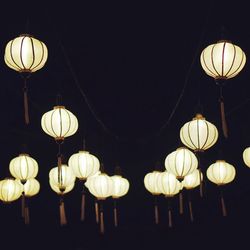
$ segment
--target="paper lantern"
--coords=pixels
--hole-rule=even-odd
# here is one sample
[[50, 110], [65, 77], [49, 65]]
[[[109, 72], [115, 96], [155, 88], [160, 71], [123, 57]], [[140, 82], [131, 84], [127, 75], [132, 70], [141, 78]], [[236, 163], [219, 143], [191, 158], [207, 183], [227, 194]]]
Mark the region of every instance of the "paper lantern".
[[75, 182], [74, 182], [64, 188], [66, 189], [62, 191], [61, 190], [58, 186], [59, 185], [55, 184], [52, 180], [49, 180], [49, 184], [52, 190], [58, 194], [58, 195], [62, 195], [68, 193], [73, 190], [74, 186], [75, 186]]
[[250, 167], [250, 147], [247, 147], [243, 152], [243, 160], [245, 164], [249, 167]]
[[30, 179], [29, 178], [23, 186], [24, 195], [27, 197], [30, 197], [34, 196], [39, 193], [40, 189], [40, 185], [39, 181], [34, 178]]
[[6, 179], [0, 181], [0, 200], [7, 203], [10, 202], [14, 201], [20, 198], [21, 195], [23, 191], [23, 186], [16, 180], [10, 178], [6, 178]]
[[189, 148], [195, 151], [202, 152], [208, 149], [213, 146], [216, 142], [218, 138], [218, 131], [216, 127], [211, 123], [205, 120], [207, 119], [200, 114], [196, 114], [192, 121], [185, 123], [180, 130], [180, 138], [183, 144]]
[[111, 193], [112, 198], [116, 199], [121, 197], [127, 194], [127, 193], [129, 189], [129, 183], [127, 179], [122, 177], [123, 176], [117, 175], [110, 176], [112, 177], [111, 178], [113, 183], [112, 195]]
[[37, 176], [38, 172], [38, 164], [35, 159], [34, 159], [27, 154], [19, 154], [19, 156], [11, 160], [9, 164], [9, 168], [11, 175], [17, 179], [21, 180], [21, 182], [25, 182], [29, 179], [34, 178]]
[[203, 176], [201, 172], [199, 172], [201, 171], [197, 169], [192, 172], [192, 173], [185, 176], [182, 182], [183, 187], [187, 189], [192, 189], [200, 185], [200, 183], [203, 178]]
[[147, 190], [152, 194], [155, 195], [159, 195], [161, 192], [158, 187], [158, 184], [157, 184], [159, 176], [160, 176], [161, 172], [156, 170], [154, 171], [149, 173], [145, 175], [144, 180], [144, 185]]

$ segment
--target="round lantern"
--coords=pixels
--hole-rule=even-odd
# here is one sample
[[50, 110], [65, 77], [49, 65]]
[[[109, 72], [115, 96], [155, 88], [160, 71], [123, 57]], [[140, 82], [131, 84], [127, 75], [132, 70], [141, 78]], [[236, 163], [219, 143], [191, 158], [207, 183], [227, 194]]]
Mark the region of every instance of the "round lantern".
[[250, 167], [250, 147], [247, 147], [243, 152], [243, 160], [245, 164], [249, 167]]
[[144, 185], [147, 190], [152, 194], [154, 195], [158, 195], [162, 192], [159, 189], [158, 185], [157, 182], [158, 184], [158, 179], [161, 173], [160, 171], [155, 171], [157, 170], [154, 171], [149, 173], [145, 175], [144, 180]]
[[23, 34], [15, 38], [7, 43], [5, 50], [4, 59], [7, 66], [19, 72], [34, 72], [42, 68], [46, 62], [48, 57], [48, 51], [46, 45], [42, 42], [32, 36], [28, 34]]
[[64, 140], [65, 137], [67, 137], [71, 136], [76, 133], [76, 132], [78, 128], [78, 121], [75, 115], [64, 107], [65, 106], [55, 106], [52, 110], [47, 112], [42, 116], [41, 123], [42, 128], [45, 133], [55, 138], [55, 140], [60, 141]]
[[58, 167], [55, 167], [50, 170], [49, 174], [49, 178], [51, 182], [55, 185], [56, 185], [63, 193], [65, 189], [73, 183], [74, 183], [76, 178], [71, 168], [64, 164], [63, 165], [62, 163], [61, 168], [60, 176], [58, 176], [59, 170], [58, 172]]
[[71, 169], [72, 167], [73, 173], [74, 171], [75, 176], [81, 180], [85, 180], [90, 176], [94, 175], [98, 171], [100, 167], [100, 163], [98, 159], [98, 158], [91, 154], [87, 151], [80, 151], [77, 153], [72, 155], [69, 159], [68, 164]]
[[10, 178], [6, 178], [6, 179], [0, 181], [0, 200], [4, 201], [5, 202], [11, 202], [17, 200], [21, 195], [23, 191], [23, 186], [16, 180]]
[[200, 183], [203, 178], [203, 176], [201, 172], [197, 169], [192, 172], [192, 173], [185, 176], [182, 182], [184, 188], [188, 189], [192, 189], [200, 185]]
[[223, 160], [217, 160], [214, 164], [210, 165], [206, 172], [207, 174], [208, 179], [212, 182], [218, 185], [223, 185], [231, 182], [234, 180], [236, 173], [234, 166], [230, 164]]
[[165, 162], [165, 167], [167, 171], [175, 175], [177, 179], [181, 180], [187, 175], [193, 172], [198, 166], [198, 161], [194, 153], [192, 152], [188, 149], [184, 147], [180, 147], [175, 151], [171, 153], [166, 157]]
[[183, 144], [189, 148], [195, 151], [201, 152], [213, 146], [216, 142], [218, 138], [218, 131], [216, 127], [211, 123], [207, 121], [206, 120], [201, 114], [197, 114], [192, 120], [192, 121], [185, 123], [180, 130], [180, 138]]
[[115, 176], [111, 176], [111, 177], [113, 184], [112, 195], [111, 193], [112, 198], [116, 199], [121, 197], [127, 194], [127, 193], [129, 189], [129, 183], [127, 179], [122, 177], [123, 176], [117, 175], [113, 175]]
[[243, 68], [246, 62], [246, 56], [241, 48], [233, 44], [230, 41], [222, 40], [214, 44], [207, 46], [202, 52], [200, 58], [201, 65], [206, 74], [216, 79], [227, 79], [235, 77]]
[[40, 183], [34, 178], [30, 179], [29, 178], [23, 186], [24, 193], [26, 197], [30, 197], [34, 196], [39, 193], [40, 189]]
[[55, 184], [52, 180], [49, 180], [49, 184], [52, 190], [55, 192], [59, 195], [65, 194], [68, 193], [73, 190], [74, 186], [75, 186], [75, 182], [71, 183], [70, 185], [66, 186], [64, 191], [62, 192], [58, 186], [59, 185]]
[[9, 164], [9, 169], [12, 176], [24, 183], [25, 182], [29, 179], [34, 178], [37, 176], [38, 172], [38, 164], [35, 159], [34, 159], [27, 154], [19, 154], [19, 156], [11, 160]]

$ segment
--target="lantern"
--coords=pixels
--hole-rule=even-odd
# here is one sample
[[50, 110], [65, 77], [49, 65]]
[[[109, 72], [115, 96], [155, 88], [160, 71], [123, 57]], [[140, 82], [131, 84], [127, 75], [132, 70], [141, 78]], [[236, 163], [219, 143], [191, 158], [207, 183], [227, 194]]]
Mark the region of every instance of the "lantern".
[[31, 73], [35, 72], [40, 69], [44, 66], [47, 60], [48, 56], [48, 51], [46, 45], [42, 42], [28, 34], [23, 34], [19, 36], [8, 42], [5, 48], [4, 60], [7, 66], [16, 71], [20, 73], [24, 80], [24, 86], [23, 90], [24, 98], [24, 111], [25, 123], [29, 125], [28, 99], [28, 95], [27, 80], [30, 76]]
[[0, 181], [0, 200], [7, 203], [10, 202], [17, 200], [21, 195], [23, 191], [23, 187], [18, 181], [11, 178], [7, 178], [5, 179]]
[[198, 161], [196, 157], [193, 152], [192, 152], [188, 149], [184, 147], [180, 147], [175, 151], [171, 153], [166, 157], [165, 162], [165, 167], [167, 171], [175, 175], [177, 179], [182, 180], [187, 175], [193, 172], [198, 166]]
[[75, 182], [74, 182], [71, 184], [65, 187], [65, 190], [62, 192], [58, 186], [59, 185], [57, 185], [51, 180], [49, 180], [49, 184], [52, 190], [58, 194], [58, 195], [62, 195], [68, 193], [73, 190], [74, 186], [75, 186]]
[[208, 149], [213, 146], [216, 142], [218, 138], [218, 131], [216, 127], [211, 123], [205, 120], [207, 119], [200, 114], [196, 114], [196, 115], [192, 120], [192, 121], [185, 123], [180, 130], [180, 138], [183, 144], [189, 148], [197, 152], [203, 152], [203, 151]]
[[154, 195], [158, 195], [162, 192], [159, 189], [157, 182], [158, 182], [158, 179], [161, 173], [160, 171], [155, 171], [157, 170], [154, 171], [149, 173], [145, 175], [144, 180], [144, 185], [147, 190], [152, 194]]
[[11, 160], [9, 164], [9, 168], [11, 175], [17, 179], [18, 179], [23, 183], [24, 183], [29, 179], [34, 178], [37, 176], [38, 172], [38, 164], [35, 159], [34, 159], [27, 154], [19, 154], [19, 156]]
[[[227, 184], [233, 181], [235, 177], [236, 173], [234, 166], [230, 164], [223, 160], [217, 160], [216, 162], [209, 166], [209, 167], [207, 170], [207, 176], [210, 181], [220, 186]], [[227, 214], [226, 208], [222, 192], [222, 189], [220, 189], [221, 193], [221, 203], [223, 216], [226, 216]]]
[[[158, 188], [158, 190], [166, 196], [164, 197], [168, 197], [169, 198], [174, 196], [179, 193], [179, 192], [181, 188], [181, 183], [177, 180], [175, 175], [166, 171], [160, 174], [157, 182]], [[170, 204], [170, 200], [169, 199], [168, 206], [168, 211], [169, 227], [172, 227], [172, 213]]]
[[52, 110], [47, 112], [42, 116], [41, 123], [42, 128], [45, 133], [55, 138], [56, 141], [62, 141], [67, 137], [71, 136], [76, 133], [76, 132], [78, 128], [78, 121], [75, 115], [64, 107], [65, 106], [55, 106]]
[[243, 152], [243, 160], [245, 164], [249, 167], [250, 167], [250, 147], [247, 147]]

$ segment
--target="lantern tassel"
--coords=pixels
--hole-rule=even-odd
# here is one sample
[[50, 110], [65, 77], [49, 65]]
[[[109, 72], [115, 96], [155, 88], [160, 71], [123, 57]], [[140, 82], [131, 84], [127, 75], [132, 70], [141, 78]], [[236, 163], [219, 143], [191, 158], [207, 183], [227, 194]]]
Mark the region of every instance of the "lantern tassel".
[[28, 100], [28, 93], [26, 84], [26, 80], [25, 83], [25, 85], [23, 90], [24, 104], [24, 113], [25, 123], [27, 126], [30, 122], [29, 115]]
[[155, 224], [157, 224], [158, 226], [159, 222], [159, 214], [158, 205], [156, 204], [154, 205], [155, 219]]
[[225, 108], [223, 99], [221, 96], [220, 101], [220, 107], [221, 115], [222, 127], [223, 133], [225, 138], [228, 138], [228, 128], [225, 115]]
[[117, 207], [116, 200], [114, 200], [114, 210], [113, 208], [114, 216], [114, 226], [117, 227], [118, 227], [118, 212]]
[[64, 202], [62, 198], [60, 200], [60, 208], [59, 206], [60, 214], [60, 225], [62, 226], [67, 224], [65, 209]]
[[29, 209], [29, 208], [26, 204], [25, 209], [25, 225], [29, 225], [30, 223]]
[[104, 228], [104, 218], [103, 205], [101, 200], [100, 205], [100, 233], [103, 234], [104, 234], [105, 229]]
[[172, 213], [170, 207], [168, 210], [168, 224], [169, 228], [172, 228], [173, 224], [172, 223]]
[[26, 193], [22, 192], [21, 205], [21, 212], [22, 218], [25, 218], [25, 194]]
[[227, 212], [224, 199], [223, 196], [222, 192], [221, 194], [221, 198], [220, 196], [221, 200], [222, 214], [224, 217], [227, 216]]
[[179, 197], [179, 212], [182, 216], [183, 212], [183, 196], [181, 191], [180, 190]]
[[192, 223], [194, 220], [193, 213], [192, 204], [191, 200], [188, 201], [189, 209], [190, 219]]
[[200, 186], [199, 184], [200, 197], [203, 197], [203, 186], [202, 173], [200, 167], [199, 170], [199, 176]]
[[96, 221], [97, 225], [99, 222], [99, 209], [98, 202], [96, 199], [95, 204], [95, 209]]
[[83, 221], [85, 220], [85, 194], [83, 191], [82, 195], [81, 204], [81, 219], [80, 217], [81, 221]]

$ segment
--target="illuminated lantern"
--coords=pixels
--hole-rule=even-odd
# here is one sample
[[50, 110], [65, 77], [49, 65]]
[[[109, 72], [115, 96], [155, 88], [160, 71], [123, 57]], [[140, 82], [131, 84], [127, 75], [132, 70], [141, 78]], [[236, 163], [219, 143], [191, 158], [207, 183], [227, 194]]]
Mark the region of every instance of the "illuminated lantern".
[[19, 154], [19, 156], [11, 160], [9, 164], [9, 168], [11, 175], [17, 179], [18, 179], [23, 183], [24, 183], [29, 179], [34, 178], [37, 176], [38, 172], [38, 164], [35, 159], [34, 159], [27, 154]]
[[[236, 175], [236, 172], [234, 166], [230, 164], [223, 160], [217, 160], [217, 161], [209, 166], [206, 173], [207, 173], [207, 176], [210, 181], [220, 186], [227, 184], [233, 181]], [[223, 216], [226, 216], [227, 214], [224, 200], [222, 192], [222, 188], [221, 190], [221, 201]]]
[[250, 147], [247, 147], [243, 152], [243, 160], [245, 164], [249, 167], [250, 167]]
[[24, 89], [23, 87], [24, 99], [25, 123], [29, 125], [28, 102], [28, 97], [27, 93], [28, 91], [27, 84], [27, 80], [30, 76], [31, 73], [35, 72], [40, 69], [44, 66], [47, 60], [48, 56], [48, 51], [46, 45], [42, 42], [32, 36], [28, 34], [23, 34], [19, 36], [8, 42], [5, 48], [4, 59], [5, 62], [8, 67], [20, 73], [24, 80]]
[[218, 138], [218, 131], [216, 127], [211, 123], [205, 120], [207, 119], [200, 114], [196, 114], [196, 115], [192, 120], [192, 121], [185, 123], [180, 130], [180, 138], [183, 144], [189, 148], [197, 152], [203, 152], [203, 151], [208, 149], [213, 146], [216, 142]]
[[74, 182], [68, 186], [66, 186], [64, 191], [61, 191], [57, 184], [56, 185], [53, 181], [49, 180], [49, 182], [51, 189], [59, 195], [63, 195], [70, 192], [71, 191], [72, 191], [75, 185], [75, 182]]
[[56, 106], [52, 109], [54, 110], [49, 111], [44, 114], [43, 115], [41, 119], [41, 125], [44, 132], [52, 137], [54, 137], [56, 141], [62, 141], [67, 137], [71, 136], [75, 134], [78, 128], [78, 121], [75, 115], [64, 107], [65, 106]]
[[187, 175], [193, 172], [198, 166], [198, 161], [196, 157], [193, 152], [188, 149], [184, 147], [181, 147], [176, 150], [168, 155], [167, 156], [165, 160], [165, 167], [168, 172], [171, 173], [175, 175], [177, 179], [182, 180]]
[[152, 172], [146, 174], [144, 178], [144, 185], [147, 190], [152, 194], [154, 195], [158, 195], [161, 194], [161, 191], [159, 190], [157, 182], [158, 182], [158, 179], [161, 173], [160, 171], [156, 171], [156, 170]]
[[10, 202], [17, 200], [21, 195], [23, 191], [23, 186], [18, 181], [11, 178], [7, 178], [5, 179], [0, 181], [0, 200], [7, 203]]

